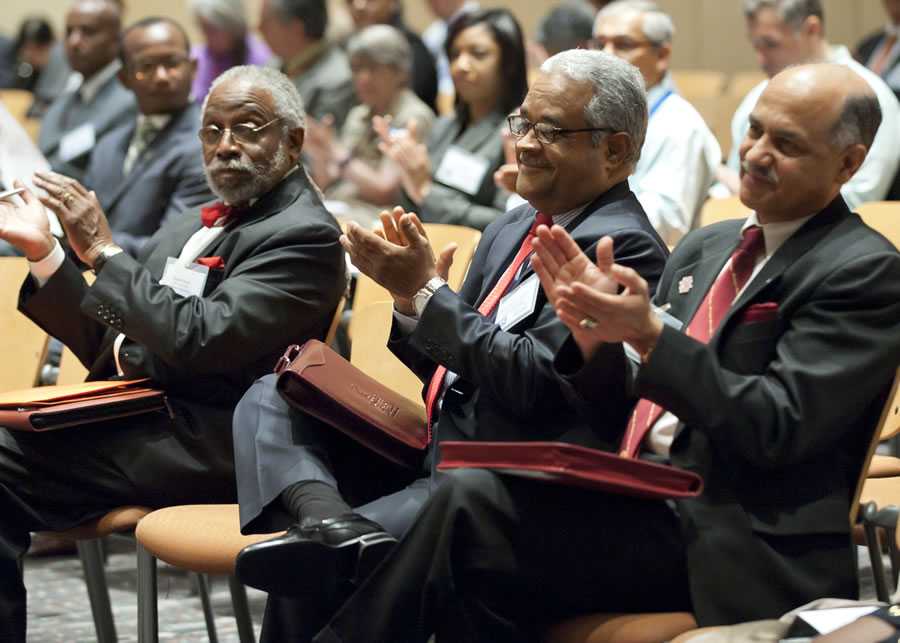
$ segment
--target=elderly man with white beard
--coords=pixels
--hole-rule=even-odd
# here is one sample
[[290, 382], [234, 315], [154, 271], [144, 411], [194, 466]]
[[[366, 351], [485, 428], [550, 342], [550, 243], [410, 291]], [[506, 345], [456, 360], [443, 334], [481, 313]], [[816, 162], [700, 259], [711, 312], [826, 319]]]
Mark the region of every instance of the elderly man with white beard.
[[[0, 237], [18, 248], [31, 264], [20, 294], [19, 310], [69, 347], [90, 370], [89, 380], [147, 378], [166, 393], [171, 413], [150, 413], [42, 434], [0, 429], [0, 642], [25, 642], [25, 595], [20, 564], [32, 531], [66, 529], [121, 505], [159, 506], [201, 502], [236, 502], [230, 423], [234, 406], [253, 381], [271, 370], [286, 345], [324, 336], [346, 280], [339, 226], [326, 210], [299, 163], [304, 135], [304, 105], [292, 83], [278, 71], [253, 67], [235, 67], [216, 79], [203, 107], [200, 136], [209, 188], [223, 200], [185, 215], [161, 230], [136, 259], [116, 247], [96, 197], [76, 181], [54, 173], [38, 174], [34, 182], [48, 193], [40, 199], [25, 191], [22, 202], [0, 201]], [[42, 203], [58, 214], [74, 254], [98, 275], [89, 287], [78, 268], [50, 233]]]

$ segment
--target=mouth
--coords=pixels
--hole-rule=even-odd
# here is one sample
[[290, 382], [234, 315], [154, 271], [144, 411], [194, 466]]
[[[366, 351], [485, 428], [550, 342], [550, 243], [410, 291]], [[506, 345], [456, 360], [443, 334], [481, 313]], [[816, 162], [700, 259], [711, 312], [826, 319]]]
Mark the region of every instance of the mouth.
[[747, 181], [751, 186], [755, 185], [775, 188], [777, 184], [777, 178], [773, 172], [761, 172], [754, 169], [743, 163], [740, 172], [740, 178], [742, 182]]

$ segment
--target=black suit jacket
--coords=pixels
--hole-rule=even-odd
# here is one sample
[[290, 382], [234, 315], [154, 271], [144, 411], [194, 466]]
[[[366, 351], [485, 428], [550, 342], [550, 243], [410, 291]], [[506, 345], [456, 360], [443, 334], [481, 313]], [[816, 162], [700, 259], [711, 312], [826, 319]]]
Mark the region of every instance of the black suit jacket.
[[[232, 479], [231, 418], [234, 406], [253, 381], [271, 370], [287, 345], [324, 336], [345, 285], [344, 255], [338, 241], [340, 230], [301, 171], [292, 174], [261, 199], [212, 243], [204, 255], [222, 257], [226, 267], [210, 271], [203, 297], [182, 297], [159, 283], [168, 256], [178, 256], [185, 243], [201, 225], [196, 211], [174, 222], [149, 243], [140, 262], [124, 253], [111, 257], [91, 287], [87, 286], [75, 264], [68, 260], [40, 289], [27, 277], [20, 294], [20, 310], [69, 347], [90, 370], [89, 379], [106, 379], [116, 375], [112, 344], [120, 332], [128, 337], [119, 353], [125, 378], [148, 377], [166, 392], [175, 417], [167, 428], [202, 466], [218, 468], [213, 472]], [[178, 480], [158, 483], [178, 485]]]
[[91, 158], [84, 180], [86, 187], [95, 191], [109, 222], [116, 243], [135, 257], [141, 248], [158, 229], [187, 210], [214, 198], [204, 175], [201, 146], [197, 134], [200, 123], [199, 106], [191, 104], [176, 114], [137, 159], [128, 175], [123, 174], [124, 161], [136, 127], [136, 119], [109, 132], [100, 139]]
[[[861, 64], [866, 65], [874, 52], [880, 47], [886, 35], [882, 29], [865, 37], [857, 46], [854, 56]], [[881, 72], [880, 75], [894, 92], [896, 96], [900, 99], [900, 56], [895, 56]]]
[[[677, 502], [687, 551], [692, 599], [701, 626], [774, 617], [820, 596], [856, 596], [856, 555], [849, 535], [849, 507], [863, 458], [900, 357], [900, 257], [890, 242], [863, 224], [839, 197], [783, 243], [734, 304], [707, 346], [667, 326], [646, 365], [640, 367], [630, 398], [647, 397], [673, 413], [682, 421], [671, 451], [672, 463], [702, 475], [706, 486], [700, 498]], [[727, 221], [692, 232], [672, 253], [654, 299], [687, 324], [738, 242], [742, 221]], [[571, 380], [581, 396], [605, 408], [629, 368], [620, 345], [609, 345]], [[748, 308], [761, 303], [777, 305], [777, 314], [759, 321], [743, 320]], [[572, 358], [570, 342], [559, 356], [561, 371]], [[690, 275], [694, 286], [685, 294], [679, 284]]]
[[[541, 440], [556, 439], [598, 446], [609, 446], [568, 404], [552, 368], [553, 356], [570, 335], [540, 289], [533, 313], [505, 331], [477, 311], [477, 306], [486, 297], [514, 257], [533, 222], [536, 210], [525, 204], [505, 214], [485, 230], [459, 295], [444, 287], [434, 294], [412, 334], [405, 336], [395, 322], [389, 346], [427, 384], [438, 363], [459, 375], [459, 380], [445, 393], [435, 435], [437, 440]], [[599, 196], [568, 228], [578, 245], [591, 255], [598, 240], [606, 234], [614, 237], [617, 261], [634, 268], [654, 287], [662, 270], [668, 251], [625, 181]], [[519, 284], [534, 272], [526, 263]], [[620, 422], [621, 409], [611, 408], [615, 421]]]

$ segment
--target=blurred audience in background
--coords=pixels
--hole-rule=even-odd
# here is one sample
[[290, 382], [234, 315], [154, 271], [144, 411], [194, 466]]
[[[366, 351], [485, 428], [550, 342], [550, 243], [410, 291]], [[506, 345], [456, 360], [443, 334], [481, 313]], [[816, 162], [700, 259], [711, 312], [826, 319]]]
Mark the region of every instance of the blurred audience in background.
[[192, 89], [193, 99], [199, 102], [205, 97], [213, 80], [220, 74], [231, 67], [244, 64], [265, 65], [272, 57], [272, 53], [260, 39], [250, 33], [245, 7], [242, 0], [189, 0], [189, 8], [198, 28], [203, 35], [204, 43], [195, 45], [191, 51], [191, 55], [197, 62], [197, 69]]
[[874, 73], [880, 76], [894, 92], [896, 96], [900, 99], [900, 38], [900, 0], [882, 0], [888, 20], [883, 28], [864, 38], [856, 47], [854, 57]]
[[3, 52], [0, 62], [0, 88], [13, 88], [33, 91], [42, 72], [49, 62], [50, 54], [56, 39], [52, 26], [45, 17], [33, 16], [25, 19], [20, 25], [17, 36]]
[[438, 79], [438, 94], [448, 96], [452, 96], [454, 88], [447, 57], [445, 52], [449, 25], [464, 14], [479, 9], [479, 4], [473, 0], [428, 0], [428, 4], [437, 19], [428, 26], [422, 33], [422, 39], [435, 59]]

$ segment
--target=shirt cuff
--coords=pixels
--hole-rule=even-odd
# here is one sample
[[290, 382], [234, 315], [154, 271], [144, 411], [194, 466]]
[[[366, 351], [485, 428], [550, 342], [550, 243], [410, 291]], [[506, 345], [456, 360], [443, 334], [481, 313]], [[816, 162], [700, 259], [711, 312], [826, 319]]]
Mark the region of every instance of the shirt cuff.
[[36, 262], [29, 262], [29, 269], [32, 276], [37, 284], [38, 288], [43, 287], [62, 265], [67, 257], [59, 241], [55, 241], [54, 249], [44, 258]]

